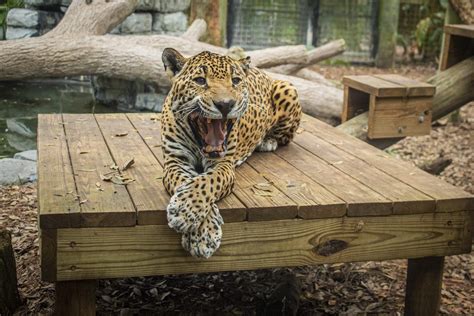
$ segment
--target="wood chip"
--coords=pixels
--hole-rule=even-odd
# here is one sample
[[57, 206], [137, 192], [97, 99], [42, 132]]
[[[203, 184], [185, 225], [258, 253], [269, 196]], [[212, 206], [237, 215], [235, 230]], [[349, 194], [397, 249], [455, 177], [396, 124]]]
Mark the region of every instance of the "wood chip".
[[130, 158], [132, 159], [127, 160], [121, 168], [121, 171], [124, 171], [131, 167], [134, 163], [135, 163], [134, 158]]

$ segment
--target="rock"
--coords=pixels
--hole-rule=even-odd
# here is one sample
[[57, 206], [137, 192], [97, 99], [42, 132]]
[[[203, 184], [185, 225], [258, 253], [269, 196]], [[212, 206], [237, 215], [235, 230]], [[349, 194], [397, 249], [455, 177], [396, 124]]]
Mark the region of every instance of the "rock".
[[156, 11], [168, 13], [169, 12], [173, 12], [184, 11], [188, 9], [190, 5], [191, 0], [155, 0], [155, 2], [154, 7]]
[[[26, 7], [32, 7], [37, 8], [50, 7], [59, 6], [57, 5], [61, 4], [61, 0], [24, 0], [24, 3]], [[68, 6], [70, 4], [70, 0], [69, 2]]]
[[6, 185], [19, 184], [36, 181], [37, 177], [36, 166], [36, 162], [26, 160], [14, 159], [10, 158], [0, 159], [0, 185]]
[[56, 12], [43, 11], [27, 9], [10, 9], [8, 13], [6, 21], [8, 26], [12, 26], [20, 28], [48, 29], [53, 28], [60, 20], [62, 16], [60, 13]]
[[25, 137], [31, 138], [35, 138], [36, 137], [35, 128], [31, 125], [34, 124], [35, 120], [30, 119], [12, 118], [11, 118], [6, 120], [6, 124], [9, 132], [17, 133], [18, 134]]
[[32, 161], [36, 162], [37, 160], [37, 150], [28, 150], [26, 151], [20, 152], [15, 154], [13, 158], [16, 159]]
[[121, 79], [109, 78], [99, 76], [101, 77], [93, 77], [91, 82], [93, 87], [95, 100], [100, 103], [110, 107], [115, 107], [125, 109], [133, 108], [133, 106], [139, 87], [137, 87], [138, 83]]
[[151, 32], [152, 28], [152, 17], [151, 13], [134, 13], [129, 16], [122, 23], [120, 27], [121, 34], [122, 33], [128, 34], [147, 33]]
[[187, 28], [187, 16], [182, 12], [177, 12], [175, 13], [164, 14], [162, 13], [157, 13], [153, 15], [153, 31], [161, 34], [165, 33], [171, 35], [181, 35]]
[[6, 35], [5, 36], [6, 40], [11, 40], [25, 38], [36, 36], [40, 35], [39, 34], [38, 30], [34, 29], [21, 28], [11, 27], [7, 27]]
[[155, 5], [155, 0], [139, 0], [138, 4], [136, 8], [136, 11], [151, 11], [154, 9]]
[[157, 112], [161, 112], [162, 108], [166, 95], [162, 94], [150, 93], [138, 93], [136, 97], [135, 105], [135, 109], [140, 110], [145, 110]]
[[0, 41], [5, 39], [5, 36], [3, 28], [0, 27]]

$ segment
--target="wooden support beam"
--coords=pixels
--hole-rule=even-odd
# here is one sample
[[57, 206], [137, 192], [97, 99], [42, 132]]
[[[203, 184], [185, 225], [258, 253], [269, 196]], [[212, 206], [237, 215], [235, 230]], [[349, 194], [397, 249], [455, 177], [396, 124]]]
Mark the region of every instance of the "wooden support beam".
[[70, 316], [96, 316], [96, 301], [95, 296], [96, 284], [96, 280], [84, 280], [82, 281], [70, 281], [56, 282], [56, 300], [55, 315], [61, 316], [65, 315]]
[[128, 227], [57, 229], [57, 270], [56, 281], [142, 276], [188, 273], [199, 273], [242, 270], [327, 263], [424, 257], [429, 256], [443, 256], [469, 252], [471, 248], [471, 236], [469, 230], [469, 212], [457, 212], [441, 213], [425, 214], [337, 218], [308, 220], [285, 220], [262, 222], [250, 222], [228, 223], [223, 226], [223, 240], [220, 248], [213, 257], [207, 260], [197, 260], [185, 253], [180, 244], [180, 237], [165, 225], [148, 225]]
[[444, 262], [444, 257], [425, 257], [427, 258], [409, 259], [408, 262], [408, 266], [406, 290], [405, 305], [405, 315], [410, 316], [438, 315], [439, 311], [441, 296], [441, 291]]
[[11, 237], [8, 231], [4, 230], [0, 230], [0, 315], [9, 315], [13, 314], [17, 307], [21, 305], [21, 302], [18, 291], [17, 286], [16, 265], [11, 241]]

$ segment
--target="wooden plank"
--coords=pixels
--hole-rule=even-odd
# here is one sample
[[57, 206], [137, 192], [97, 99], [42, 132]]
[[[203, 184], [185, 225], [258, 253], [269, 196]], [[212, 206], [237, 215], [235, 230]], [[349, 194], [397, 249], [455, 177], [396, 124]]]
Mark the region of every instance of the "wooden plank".
[[298, 206], [298, 216], [302, 218], [320, 218], [339, 217], [345, 215], [346, 211], [346, 203], [296, 168], [280, 157], [273, 153], [255, 153], [248, 159], [248, 163], [289, 198], [295, 202]]
[[[327, 263], [425, 257], [430, 256], [443, 256], [471, 252], [471, 236], [467, 229], [468, 217], [467, 212], [454, 212], [372, 217], [363, 218], [347, 217], [328, 219], [302, 220], [297, 219], [276, 221], [230, 223], [223, 226], [223, 238], [221, 246], [214, 256], [207, 260], [196, 260], [182, 249], [179, 235], [164, 225], [138, 225], [134, 227], [63, 229], [58, 230], [58, 280], [112, 278], [185, 273], [197, 273], [297, 266]], [[77, 245], [73, 248], [69, 247], [72, 241]]]
[[96, 280], [83, 280], [79, 281], [72, 281], [56, 282], [56, 292], [55, 315], [82, 316], [92, 316], [96, 315], [96, 299], [95, 295], [96, 287]]
[[[96, 114], [95, 117], [102, 132], [108, 148], [114, 160], [119, 167], [123, 166], [126, 162], [133, 158], [135, 162], [124, 174], [135, 180], [126, 187], [137, 210], [137, 220], [139, 225], [166, 224], [167, 222], [166, 208], [169, 201], [169, 196], [162, 182], [163, 173], [163, 169], [153, 154], [125, 115], [126, 114]], [[125, 135], [125, 136], [118, 137], [115, 135]], [[143, 219], [143, 214], [147, 215]]]
[[436, 86], [427, 83], [415, 80], [404, 77], [397, 74], [384, 74], [380, 75], [373, 75], [374, 77], [406, 87], [407, 89], [406, 97], [425, 96], [433, 96], [436, 91]]
[[391, 157], [386, 153], [360, 140], [348, 135], [341, 131], [336, 129], [329, 125], [309, 116], [305, 116], [302, 127], [307, 131], [326, 140], [345, 152], [354, 154], [369, 164], [435, 199], [436, 201], [436, 210], [440, 212], [447, 212], [463, 210], [474, 210], [474, 196], [441, 180], [406, 162]]
[[368, 138], [373, 139], [426, 135], [431, 132], [432, 103], [432, 97], [411, 97], [407, 99], [393, 98], [380, 98], [372, 97], [374, 104], [369, 114], [369, 119]]
[[[163, 154], [161, 145], [160, 122], [161, 114], [147, 113], [129, 113], [127, 116], [133, 126], [139, 133], [143, 140], [159, 162], [163, 167]], [[221, 214], [225, 222], [237, 222], [245, 220], [247, 215], [246, 206], [238, 199], [236, 195], [233, 193], [217, 203]], [[163, 222], [156, 222], [156, 218], [154, 218], [157, 212], [153, 211], [143, 211], [139, 213], [139, 224], [148, 223], [159, 224]], [[169, 202], [169, 194], [167, 198]]]
[[80, 227], [80, 208], [75, 184], [64, 131], [62, 117], [58, 114], [39, 114], [38, 119], [38, 184], [39, 222], [41, 228], [74, 227]]
[[392, 202], [370, 188], [348, 175], [332, 166], [328, 163], [293, 142], [288, 145], [280, 148], [275, 153], [284, 159], [301, 171], [309, 177], [320, 184], [347, 203], [348, 215], [351, 216], [355, 214], [368, 213], [373, 213], [372, 209], [391, 209]]
[[[357, 152], [348, 153], [309, 133], [305, 132], [295, 137], [295, 142], [319, 157], [329, 163], [334, 167], [342, 171], [362, 183], [389, 200], [393, 203], [393, 212], [396, 214], [404, 214], [411, 212], [434, 212], [436, 205], [434, 199], [398, 180], [367, 163], [359, 158]], [[380, 207], [380, 209], [374, 208], [353, 215], [357, 216], [364, 215], [374, 215], [391, 214], [392, 208]]]
[[440, 64], [439, 68], [440, 72], [445, 70], [451, 66], [452, 62], [448, 62], [449, 53], [451, 42], [451, 34], [450, 34], [445, 31], [440, 60]]
[[445, 33], [461, 36], [465, 37], [474, 38], [474, 25], [458, 24], [449, 24], [444, 26], [444, 29]]
[[[297, 214], [297, 204], [276, 188], [273, 184], [269, 183], [267, 179], [246, 163], [245, 163], [236, 169], [236, 176], [235, 185], [233, 191], [236, 196], [247, 206], [247, 217], [248, 221], [264, 221], [293, 218], [296, 218]], [[260, 183], [268, 183], [271, 193], [263, 191], [261, 193], [259, 190], [255, 191], [255, 185]]]
[[406, 96], [406, 87], [384, 80], [368, 75], [362, 75], [360, 76], [345, 76], [343, 79], [343, 84], [358, 90], [380, 97], [387, 97]]
[[56, 281], [57, 261], [56, 255], [57, 255], [57, 229], [40, 229], [40, 248], [41, 270], [41, 280], [46, 281], [52, 282]]
[[438, 315], [441, 299], [441, 294], [444, 263], [444, 257], [426, 257], [428, 258], [408, 259], [408, 265], [405, 302], [405, 315]]
[[[94, 116], [89, 114], [63, 114], [66, 136], [68, 140], [69, 152], [71, 159], [79, 198], [81, 202], [81, 227], [109, 226], [132, 226], [136, 224], [136, 211], [125, 186], [102, 181], [100, 175], [111, 171], [110, 167], [116, 163], [111, 156]], [[100, 191], [96, 184], [98, 181], [100, 185]]]

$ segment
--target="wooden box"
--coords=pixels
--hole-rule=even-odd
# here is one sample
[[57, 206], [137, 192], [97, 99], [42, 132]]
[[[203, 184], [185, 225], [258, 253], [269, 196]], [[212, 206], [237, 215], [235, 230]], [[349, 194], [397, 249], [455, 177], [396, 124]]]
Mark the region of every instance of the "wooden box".
[[444, 30], [445, 34], [442, 54], [440, 60], [440, 70], [443, 71], [461, 61], [474, 55], [474, 25], [456, 25], [445, 25]]
[[393, 74], [385, 75], [375, 75], [347, 76], [343, 78], [344, 90], [344, 105], [341, 120], [345, 122], [353, 117], [368, 111], [368, 138], [373, 139], [425, 135], [431, 132], [432, 102], [435, 91], [435, 86]]

